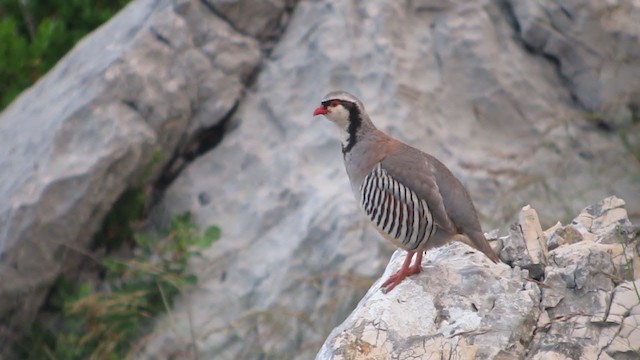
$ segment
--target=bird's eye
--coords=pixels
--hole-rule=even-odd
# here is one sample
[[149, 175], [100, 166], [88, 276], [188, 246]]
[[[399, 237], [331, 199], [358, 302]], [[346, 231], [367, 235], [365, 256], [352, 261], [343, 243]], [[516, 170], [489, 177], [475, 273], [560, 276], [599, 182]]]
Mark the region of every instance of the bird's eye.
[[340, 104], [339, 100], [334, 100], [330, 102], [330, 107], [335, 107], [339, 105]]

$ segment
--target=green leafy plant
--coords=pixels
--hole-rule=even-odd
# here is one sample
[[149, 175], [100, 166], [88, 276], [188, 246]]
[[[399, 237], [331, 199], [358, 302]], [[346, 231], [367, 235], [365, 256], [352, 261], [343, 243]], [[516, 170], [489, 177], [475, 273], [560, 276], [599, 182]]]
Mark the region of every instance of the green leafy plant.
[[200, 251], [209, 247], [220, 235], [220, 228], [210, 227], [201, 235], [189, 214], [175, 216], [169, 230], [161, 234], [134, 234], [135, 251], [132, 257], [124, 259], [106, 257], [101, 261], [105, 271], [105, 281], [99, 287], [86, 283], [76, 286], [64, 279], [60, 280], [51, 303], [62, 311], [62, 317], [53, 324], [40, 324], [16, 347], [22, 359], [120, 359], [130, 356], [143, 335], [150, 330], [154, 317], [168, 311], [173, 305], [174, 297], [197, 282], [197, 277], [187, 271], [189, 259], [201, 255]]
[[0, 0], [0, 110], [4, 108], [22, 91], [40, 78], [85, 35], [106, 21], [130, 0], [116, 0], [112, 1], [102, 0], [91, 1], [87, 0], [52, 0], [46, 1], [24, 0]]
[[151, 182], [154, 173], [162, 163], [165, 157], [163, 153], [158, 150], [153, 153], [151, 158], [143, 168], [138, 183], [148, 185], [131, 187], [123, 192], [104, 219], [101, 230], [95, 235], [94, 240], [93, 248], [105, 248], [108, 252], [114, 249], [118, 249], [133, 238], [136, 224], [142, 222], [147, 215], [150, 204], [149, 195], [152, 186]]

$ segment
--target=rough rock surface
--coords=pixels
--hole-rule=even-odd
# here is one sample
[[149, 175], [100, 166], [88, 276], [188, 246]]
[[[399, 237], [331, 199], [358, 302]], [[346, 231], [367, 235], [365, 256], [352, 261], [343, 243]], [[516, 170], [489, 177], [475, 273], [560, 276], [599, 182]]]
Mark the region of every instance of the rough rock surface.
[[[402, 264], [404, 251], [396, 252], [382, 278], [373, 286], [346, 320], [331, 333], [317, 356], [316, 360], [341, 359], [537, 359], [636, 359], [640, 353], [640, 272], [629, 269], [640, 262], [640, 236], [638, 228], [630, 227], [622, 200], [612, 197], [584, 210], [570, 225], [585, 236], [582, 241], [562, 245], [550, 252], [550, 260], [541, 283], [528, 279], [527, 271], [501, 264], [494, 264], [480, 254], [459, 243], [428, 252], [423, 261], [424, 271], [410, 278], [388, 294], [382, 294], [379, 284]], [[586, 216], [593, 221], [590, 227], [581, 226], [580, 219]], [[608, 242], [611, 236], [619, 240], [615, 243]], [[592, 241], [586, 239], [595, 234]]]
[[[372, 281], [387, 260], [382, 240], [368, 228], [349, 191], [334, 127], [323, 119], [309, 116], [321, 97], [330, 90], [344, 88], [359, 96], [380, 128], [442, 159], [467, 185], [485, 224], [504, 226], [527, 203], [539, 210], [542, 223], [568, 220], [581, 208], [613, 193], [628, 199], [632, 211], [636, 211], [640, 187], [634, 175], [640, 168], [615, 134], [604, 132], [589, 122], [554, 62], [524, 46], [508, 6], [495, 1], [370, 1], [300, 1], [296, 6], [289, 25], [232, 120], [234, 127], [215, 149], [193, 162], [168, 190], [165, 199], [156, 210], [155, 220], [160, 224], [174, 214], [190, 210], [202, 227], [219, 223], [224, 237], [212, 248], [205, 263], [196, 265], [202, 288], [184, 298], [171, 316], [158, 323], [157, 334], [139, 358], [154, 358], [168, 354], [193, 354], [224, 359], [274, 357], [306, 359], [313, 355], [336, 319], [342, 319], [365, 291], [336, 280], [355, 277]], [[541, 273], [544, 269], [544, 257], [536, 263]]]
[[541, 302], [544, 312], [540, 318], [528, 355], [530, 359], [637, 359], [640, 355], [640, 334], [638, 326], [640, 307], [640, 228], [632, 226], [628, 220], [622, 199], [611, 197], [587, 208], [565, 228], [574, 228], [571, 232], [581, 234], [582, 240], [562, 245], [550, 252], [549, 265], [546, 270]]
[[298, 0], [262, 0], [258, 1], [242, 0], [202, 0], [210, 10], [224, 19], [236, 30], [241, 33], [248, 35], [266, 42], [277, 40], [289, 15], [289, 11], [284, 11], [292, 7]]
[[511, 226], [509, 230], [509, 235], [498, 239], [500, 244], [500, 248], [499, 255], [504, 262], [512, 266], [516, 266], [528, 270], [530, 276], [535, 279], [540, 279], [544, 273], [544, 269], [547, 262], [548, 253], [547, 244], [547, 238], [542, 230], [537, 213], [534, 209], [527, 205], [521, 209], [518, 223]]
[[[216, 150], [199, 158], [175, 181], [155, 215], [156, 221], [190, 210], [202, 228], [215, 224], [221, 225], [223, 236], [205, 255], [206, 259], [193, 265], [200, 279], [198, 289], [173, 309], [171, 316], [160, 322], [150, 344], [140, 358], [157, 359], [169, 356], [227, 359], [273, 357], [307, 359], [313, 356], [327, 334], [355, 305], [358, 299], [383, 270], [390, 253], [388, 245], [380, 240], [359, 212], [355, 201], [347, 201], [348, 183], [342, 169], [331, 164], [339, 159], [339, 144], [326, 136], [324, 143], [315, 143], [313, 131], [301, 131], [309, 117], [301, 117], [299, 124], [282, 125], [275, 116], [258, 124], [257, 120], [282, 104], [250, 100], [251, 111], [243, 110], [242, 127], [250, 120], [254, 129], [248, 132], [237, 130], [227, 135]], [[316, 181], [307, 181], [311, 175]]]
[[637, 62], [640, 57], [640, 24], [640, 4], [634, 0], [550, 2], [544, 1], [528, 1], [506, 0], [516, 22], [522, 41], [533, 50], [551, 58], [558, 62], [558, 70], [567, 81], [568, 89], [587, 110], [598, 112], [605, 112], [604, 116], [617, 122], [629, 122], [640, 110], [640, 91], [637, 80], [640, 76], [640, 67]]
[[396, 251], [384, 274], [369, 291], [348, 318], [332, 332], [318, 355], [317, 359], [420, 359], [429, 356], [439, 359], [492, 359], [499, 355], [517, 358], [523, 354], [539, 316], [540, 290], [534, 283], [526, 280], [527, 272], [518, 268], [514, 269], [505, 264], [494, 264], [483, 255], [462, 244], [455, 244], [428, 252], [423, 260], [424, 271], [404, 282], [386, 295], [380, 289], [380, 285], [386, 278], [400, 267], [405, 256], [405, 251]]
[[[80, 43], [47, 75], [10, 105], [0, 116], [0, 257], [0, 349], [6, 349], [6, 341], [30, 324], [50, 286], [61, 272], [73, 272], [73, 259], [81, 256], [108, 210], [127, 187], [153, 181], [158, 172], [145, 176], [146, 167], [156, 152], [162, 153], [166, 162], [180, 153], [193, 138], [222, 121], [237, 105], [247, 84], [263, 58], [259, 41], [236, 31], [225, 19], [211, 12], [199, 1], [138, 0], [134, 2], [113, 19]], [[273, 5], [271, 12], [262, 13], [265, 22], [275, 25], [286, 7]]]

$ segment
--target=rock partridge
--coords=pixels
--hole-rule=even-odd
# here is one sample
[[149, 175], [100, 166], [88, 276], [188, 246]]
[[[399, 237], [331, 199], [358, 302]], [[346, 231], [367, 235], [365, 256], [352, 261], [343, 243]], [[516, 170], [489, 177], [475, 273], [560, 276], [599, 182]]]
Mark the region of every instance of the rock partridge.
[[[490, 246], [483, 233], [471, 198], [463, 185], [444, 164], [435, 158], [384, 133], [375, 127], [360, 100], [343, 90], [328, 93], [312, 115], [323, 115], [340, 128], [343, 136], [342, 149], [345, 165], [354, 195], [370, 221], [385, 238], [408, 252], [402, 267], [382, 284], [383, 291], [387, 293], [409, 276], [420, 272], [423, 252], [444, 245], [453, 240], [461, 241], [484, 253], [488, 258], [497, 263], [499, 259]], [[415, 254], [417, 259], [410, 265]]]

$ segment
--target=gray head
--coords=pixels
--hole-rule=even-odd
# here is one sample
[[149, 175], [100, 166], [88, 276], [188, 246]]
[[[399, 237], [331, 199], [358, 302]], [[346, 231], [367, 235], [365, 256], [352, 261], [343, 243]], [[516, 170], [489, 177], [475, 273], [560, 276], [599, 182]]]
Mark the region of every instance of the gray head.
[[360, 115], [365, 113], [364, 106], [361, 101], [351, 94], [345, 91], [340, 90], [338, 91], [333, 91], [324, 96], [320, 106], [314, 111], [314, 115], [323, 115], [331, 121], [341, 128], [346, 130], [349, 126], [351, 113], [352, 114], [357, 111]]
[[360, 100], [348, 92], [339, 90], [328, 93], [323, 99], [320, 106], [315, 109], [314, 116], [319, 115], [323, 115], [339, 127], [343, 132], [343, 152], [347, 152], [354, 146], [357, 141], [359, 131], [364, 125], [373, 127], [365, 111], [364, 106]]

